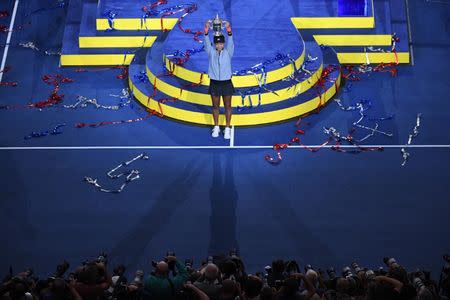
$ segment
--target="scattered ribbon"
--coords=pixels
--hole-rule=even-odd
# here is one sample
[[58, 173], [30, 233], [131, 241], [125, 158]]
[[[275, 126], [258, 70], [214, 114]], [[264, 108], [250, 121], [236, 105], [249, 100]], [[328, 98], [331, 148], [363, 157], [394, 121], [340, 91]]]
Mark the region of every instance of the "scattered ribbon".
[[142, 71], [138, 74], [135, 74], [134, 77], [136, 80], [140, 82], [145, 84], [149, 83], [148, 75], [147, 77], [146, 71]]
[[[382, 147], [365, 147], [358, 144], [356, 140], [354, 140], [352, 135], [355, 130], [353, 128], [347, 135], [343, 135], [333, 127], [323, 127], [324, 132], [330, 139], [335, 141], [335, 145], [331, 149], [335, 151], [343, 153], [358, 154], [364, 152], [382, 151], [385, 149]], [[345, 149], [340, 146], [345, 142], [354, 147], [353, 148]]]
[[107, 105], [99, 104], [96, 98], [88, 98], [84, 96], [79, 96], [78, 95], [77, 100], [74, 104], [68, 105], [64, 105], [64, 108], [74, 109], [81, 108], [85, 108], [89, 106], [93, 106], [97, 109], [116, 110], [118, 110], [124, 107], [129, 105], [131, 101], [131, 98], [128, 89], [123, 89], [122, 91], [122, 95], [109, 95], [111, 96], [120, 98], [120, 102], [116, 105]]
[[123, 124], [134, 123], [144, 121], [148, 119], [152, 116], [155, 115], [160, 116], [161, 114], [154, 110], [148, 109], [147, 110], [148, 114], [144, 117], [140, 117], [135, 119], [120, 120], [110, 121], [105, 121], [94, 123], [76, 123], [75, 126], [77, 128], [86, 128], [84, 127], [97, 128], [102, 126]]
[[[408, 146], [411, 145], [412, 141], [419, 135], [419, 129], [421, 125], [421, 123], [422, 113], [418, 113], [416, 119], [416, 123], [413, 129], [412, 133], [409, 134], [408, 140], [406, 145], [404, 146]], [[410, 153], [405, 149], [408, 147], [402, 147], [401, 150], [403, 160], [401, 166], [405, 166], [410, 156]]]
[[[149, 5], [144, 6], [142, 7], [143, 15], [141, 19], [141, 28], [145, 27], [148, 30], [146, 22], [146, 19], [152, 16], [158, 16], [160, 12], [155, 9], [158, 7], [158, 6], [167, 4], [167, 0], [161, 0], [154, 2]], [[163, 29], [163, 26], [161, 26], [161, 29]]]
[[0, 82], [0, 86], [11, 87], [15, 87], [19, 84], [17, 83], [19, 82], [13, 81], [9, 82]]
[[358, 101], [355, 105], [348, 106], [346, 107], [343, 105], [341, 100], [337, 98], [333, 100], [338, 104], [340, 109], [344, 111], [349, 112], [357, 111], [359, 115], [358, 119], [352, 123], [353, 126], [370, 131], [370, 133], [361, 139], [357, 140], [357, 142], [361, 142], [375, 135], [375, 133], [379, 133], [392, 138], [393, 134], [378, 130], [379, 125], [378, 121], [384, 121], [393, 119], [395, 115], [391, 115], [384, 117], [370, 117], [369, 120], [375, 122], [375, 127], [369, 127], [361, 124], [363, 120], [367, 117], [366, 112], [372, 108], [372, 102], [367, 100], [362, 100]]
[[33, 50], [37, 52], [41, 52], [48, 56], [59, 56], [61, 55], [61, 51], [60, 50], [56, 51], [48, 50], [41, 50], [41, 49], [37, 47], [35, 43], [31, 41], [26, 41], [28, 42], [21, 42], [18, 44], [20, 47], [27, 48]]
[[261, 63], [259, 63], [251, 67], [233, 72], [233, 76], [238, 76], [249, 75], [257, 73], [262, 71], [263, 68], [267, 69], [268, 66], [278, 62], [280, 66], [284, 66], [290, 63], [292, 63], [292, 59], [291, 58], [288, 54], [278, 53], [273, 57], [268, 59]]
[[55, 4], [51, 6], [47, 7], [42, 7], [31, 12], [25, 15], [25, 17], [28, 17], [32, 15], [46, 11], [49, 11], [60, 8], [64, 8], [66, 5], [66, 4], [65, 0], [57, 0]]
[[0, 32], [4, 33], [8, 33], [11, 32], [26, 29], [24, 28], [28, 25], [31, 25], [31, 23], [24, 23], [24, 24], [16, 26], [16, 27], [10, 30], [8, 25], [0, 25]]
[[58, 135], [63, 133], [61, 130], [62, 126], [63, 127], [67, 125], [64, 123], [63, 124], [59, 124], [55, 126], [52, 130], [48, 130], [39, 132], [33, 132], [23, 138], [27, 140], [29, 139], [43, 137], [51, 135]]
[[[269, 155], [265, 155], [265, 160], [269, 163], [273, 165], [277, 165], [281, 163], [283, 159], [281, 153], [284, 150], [295, 144], [299, 145], [300, 147], [313, 153], [317, 152], [328, 144], [332, 140], [330, 138], [320, 145], [316, 147], [311, 147], [306, 145], [301, 142], [300, 135], [305, 135], [305, 130], [301, 129], [300, 125], [303, 119], [299, 118], [295, 125], [296, 128], [295, 135], [288, 143], [282, 144], [274, 144], [273, 149], [276, 153], [276, 158]], [[310, 125], [307, 122], [306, 125]]]
[[114, 25], [114, 20], [117, 16], [118, 14], [115, 12], [111, 10], [110, 10], [103, 12], [103, 17], [106, 17], [108, 21], [109, 28], [105, 31], [113, 31], [115, 30]]
[[89, 184], [94, 185], [99, 191], [107, 193], [121, 193], [126, 186], [133, 181], [140, 178], [140, 171], [136, 169], [129, 170], [125, 170], [119, 173], [115, 173], [121, 168], [126, 167], [138, 160], [147, 160], [150, 158], [144, 153], [142, 153], [128, 161], [123, 162], [116, 167], [107, 172], [107, 176], [111, 179], [117, 179], [124, 176], [125, 180], [119, 188], [115, 190], [111, 189], [107, 189], [103, 187], [98, 183], [98, 179], [96, 179], [89, 177], [84, 177], [84, 181], [85, 181]]
[[[143, 22], [145, 22], [145, 18], [149, 16], [161, 16], [161, 27], [164, 32], [168, 30], [163, 28], [163, 18], [172, 15], [179, 13], [184, 13], [178, 18], [177, 22], [178, 28], [184, 33], [193, 35], [193, 40], [201, 44], [202, 42], [200, 38], [203, 32], [199, 30], [195, 30], [188, 28], [184, 28], [182, 24], [185, 18], [189, 15], [199, 9], [196, 3], [189, 2], [189, 3], [182, 4], [160, 10], [150, 10], [152, 14], [145, 14], [143, 18]], [[169, 60], [176, 65], [184, 65], [191, 57], [193, 55], [204, 51], [204, 46], [202, 45], [201, 47], [188, 49], [184, 50], [176, 50], [166, 56], [171, 59]], [[167, 4], [167, 1], [164, 1], [164, 4]], [[157, 3], [162, 1], [158, 1]]]
[[45, 83], [54, 87], [49, 97], [45, 100], [33, 103], [30, 103], [26, 106], [40, 109], [56, 105], [63, 101], [64, 95], [59, 93], [60, 85], [73, 82], [73, 80], [60, 74], [53, 75], [51, 74], [46, 74], [41, 78]]
[[10, 15], [8, 11], [4, 10], [6, 11], [0, 11], [0, 18], [8, 17]]
[[9, 66], [5, 66], [4, 68], [0, 70], [0, 73], [6, 73], [11, 70], [11, 67]]

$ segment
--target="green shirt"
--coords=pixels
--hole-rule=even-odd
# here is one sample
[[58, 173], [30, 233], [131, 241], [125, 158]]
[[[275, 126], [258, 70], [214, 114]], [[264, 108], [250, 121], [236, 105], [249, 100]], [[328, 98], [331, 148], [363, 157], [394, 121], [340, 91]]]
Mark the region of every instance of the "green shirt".
[[185, 283], [189, 277], [189, 275], [184, 265], [177, 261], [175, 265], [177, 270], [177, 275], [170, 279], [174, 287], [170, 284], [168, 276], [166, 277], [155, 275], [149, 275], [145, 280], [144, 285], [145, 293], [149, 299], [154, 300], [170, 300], [175, 299], [175, 292], [179, 290]]

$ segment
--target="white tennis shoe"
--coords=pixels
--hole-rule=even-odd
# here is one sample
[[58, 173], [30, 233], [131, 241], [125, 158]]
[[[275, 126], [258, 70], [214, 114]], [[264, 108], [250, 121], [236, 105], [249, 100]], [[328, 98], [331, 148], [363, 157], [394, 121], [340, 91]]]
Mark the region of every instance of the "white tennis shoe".
[[211, 134], [213, 138], [217, 138], [219, 135], [220, 131], [220, 127], [218, 126], [214, 126], [212, 130], [212, 134]]

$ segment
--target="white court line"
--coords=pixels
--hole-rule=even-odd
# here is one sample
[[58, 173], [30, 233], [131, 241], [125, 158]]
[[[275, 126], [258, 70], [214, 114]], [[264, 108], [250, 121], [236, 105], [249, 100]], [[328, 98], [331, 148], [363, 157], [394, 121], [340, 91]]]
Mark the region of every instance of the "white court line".
[[[5, 48], [2, 60], [0, 67], [0, 70], [4, 70], [6, 63], [6, 59], [8, 54], [9, 46], [11, 39], [12, 34], [15, 20], [17, 12], [19, 0], [16, 0], [14, 6], [10, 24], [7, 37], [6, 42]], [[4, 73], [2, 71], [0, 74], [0, 82], [2, 82], [3, 76]]]
[[235, 128], [233, 125], [231, 128], [231, 134], [230, 143], [230, 147], [234, 147], [234, 140], [235, 134], [234, 136]]
[[[19, 147], [0, 147], [0, 151], [3, 150], [184, 150], [207, 149], [273, 149], [273, 146], [236, 146], [232, 147], [228, 146], [65, 146]], [[361, 145], [361, 147], [366, 147], [375, 148], [379, 147], [396, 149], [405, 148], [433, 148], [450, 149], [450, 145]], [[304, 149], [304, 147], [309, 147], [314, 148], [322, 146], [320, 145], [307, 145], [303, 146], [293, 145], [288, 147], [291, 149]], [[347, 145], [341, 145], [340, 148], [355, 148], [355, 146]], [[335, 147], [332, 145], [326, 145], [321, 148], [330, 148]]]

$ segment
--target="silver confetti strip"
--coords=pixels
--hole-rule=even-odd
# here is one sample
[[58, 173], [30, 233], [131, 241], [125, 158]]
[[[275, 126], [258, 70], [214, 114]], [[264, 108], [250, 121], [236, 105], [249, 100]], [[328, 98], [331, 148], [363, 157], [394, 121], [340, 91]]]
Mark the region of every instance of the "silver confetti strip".
[[34, 42], [28, 41], [30, 42], [21, 42], [20, 41], [19, 46], [26, 48], [28, 48], [36, 51], [40, 51], [38, 47], [36, 46]]
[[98, 103], [97, 99], [93, 98], [88, 98], [84, 96], [79, 96], [78, 95], [77, 100], [74, 104], [68, 105], [64, 105], [65, 108], [75, 109], [80, 108], [85, 108], [90, 105], [91, 105], [98, 109], [117, 110], [129, 105], [131, 101], [131, 98], [128, 90], [127, 89], [123, 89], [121, 95], [118, 95], [110, 94], [111, 97], [121, 98], [121, 102], [117, 105], [103, 105], [99, 103]]
[[[404, 146], [408, 146], [411, 145], [412, 141], [419, 135], [419, 129], [421, 125], [421, 123], [422, 113], [418, 113], [416, 119], [416, 123], [413, 129], [412, 133], [409, 134], [407, 144]], [[403, 159], [401, 166], [405, 166], [410, 156], [410, 153], [405, 149], [408, 147], [402, 147], [401, 150], [402, 157]]]
[[341, 100], [337, 98], [333, 100], [337, 103], [341, 110], [346, 111], [358, 111], [358, 112], [360, 116], [358, 120], [354, 122], [353, 123], [352, 125], [362, 129], [368, 130], [370, 133], [364, 137], [358, 140], [357, 141], [357, 142], [361, 142], [369, 138], [370, 137], [374, 136], [375, 133], [377, 133], [390, 137], [394, 136], [392, 135], [394, 134], [378, 130], [379, 124], [376, 122], [374, 127], [370, 127], [360, 124], [364, 119], [366, 116], [365, 112], [370, 109], [370, 105], [369, 103], [367, 108], [363, 105], [366, 104], [362, 101], [357, 102], [354, 106], [350, 106], [346, 107], [343, 105]]
[[126, 186], [129, 183], [140, 178], [140, 171], [135, 169], [130, 170], [126, 170], [120, 173], [116, 173], [119, 169], [128, 166], [134, 162], [140, 159], [144, 160], [148, 160], [150, 158], [144, 153], [142, 153], [128, 161], [122, 163], [116, 167], [107, 172], [107, 176], [111, 179], [116, 179], [125, 176], [125, 180], [119, 188], [115, 190], [103, 188], [101, 184], [98, 183], [98, 179], [91, 178], [86, 176], [84, 179], [87, 183], [95, 186], [99, 191], [107, 193], [121, 193]]

